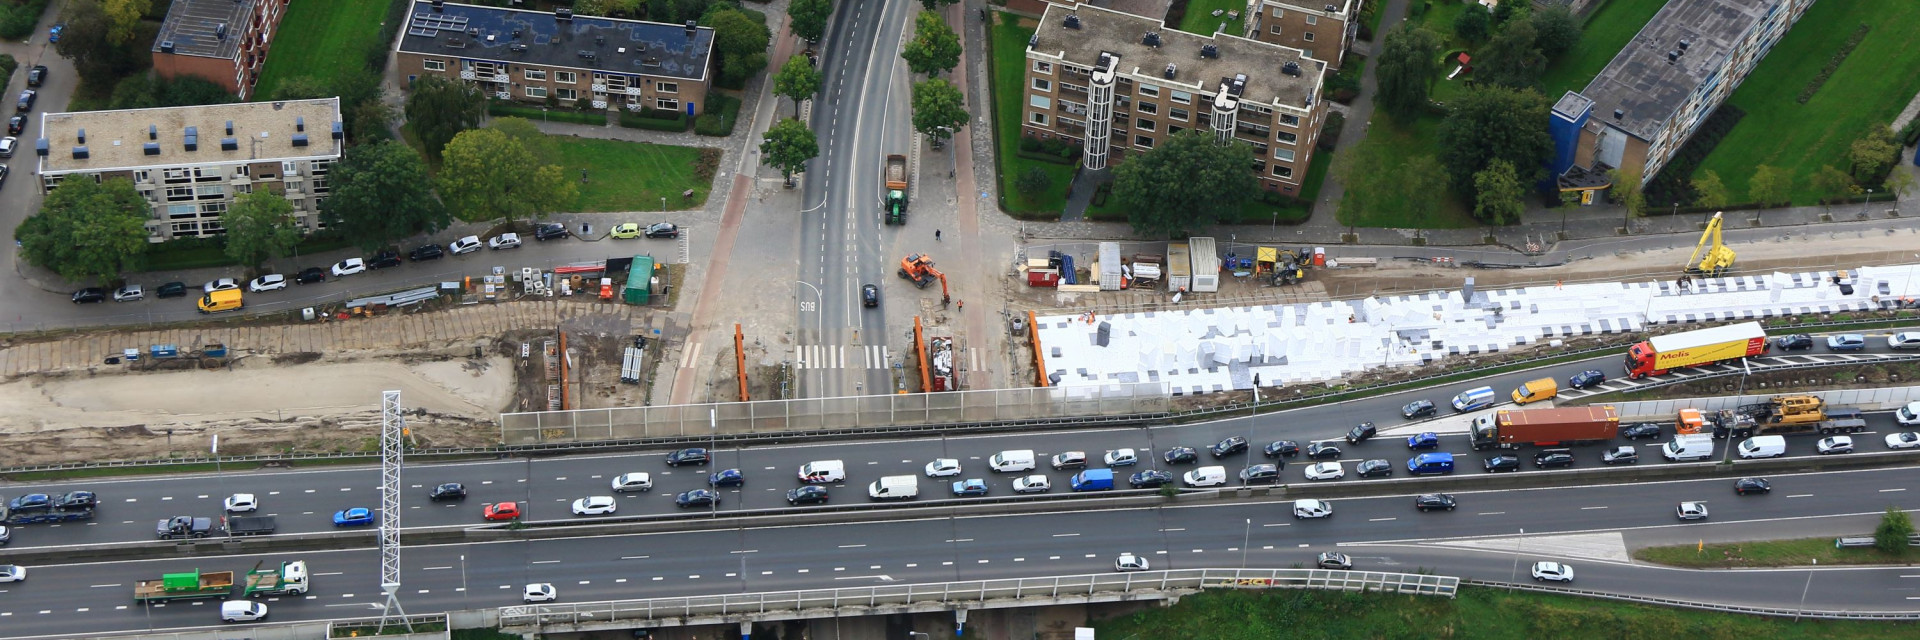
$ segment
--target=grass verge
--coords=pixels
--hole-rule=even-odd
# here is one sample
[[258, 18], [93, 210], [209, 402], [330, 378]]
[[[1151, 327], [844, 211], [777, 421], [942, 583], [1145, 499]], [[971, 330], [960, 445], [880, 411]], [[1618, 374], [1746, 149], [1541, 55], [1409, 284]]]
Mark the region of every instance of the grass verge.
[[293, 27], [276, 34], [273, 48], [252, 96], [268, 97], [273, 95], [279, 83], [293, 76], [313, 76], [327, 87], [337, 86], [337, 80], [358, 70], [367, 62], [363, 52], [383, 46], [380, 25], [388, 8], [389, 0], [328, 0], [324, 2], [296, 2], [289, 5], [281, 23]]
[[[552, 136], [565, 163], [563, 171], [568, 178], [577, 177], [584, 168], [589, 180], [580, 186], [576, 200], [560, 210], [590, 212], [631, 211], [651, 211], [666, 207], [677, 210], [703, 206], [711, 187], [711, 180], [699, 180], [697, 166], [701, 152], [700, 148], [559, 136]], [[681, 193], [690, 189], [694, 192], [692, 198], [683, 198]]]
[[[1377, 109], [1371, 120], [1372, 125], [1365, 139], [1349, 152], [1358, 154], [1358, 163], [1370, 165], [1396, 166], [1404, 163], [1407, 158], [1419, 155], [1439, 156], [1437, 135], [1442, 118], [1430, 114], [1422, 116], [1408, 125], [1401, 124]], [[1406, 199], [1385, 202], [1376, 210], [1364, 215], [1337, 214], [1338, 221], [1345, 226], [1434, 229], [1468, 228], [1483, 226], [1473, 218], [1464, 198], [1449, 190], [1441, 198], [1440, 206], [1433, 216], [1419, 220], [1409, 211]], [[1437, 197], [1420, 193], [1417, 197]]]
[[[1065, 205], [1066, 191], [1074, 175], [1074, 167], [1018, 157], [1022, 112], [1022, 103], [1026, 44], [1035, 31], [1034, 21], [1010, 13], [996, 12], [997, 20], [989, 23], [991, 90], [998, 176], [1002, 209], [1014, 216], [1029, 219], [1057, 219]], [[1036, 168], [1048, 176], [1052, 185], [1049, 190], [1029, 196], [1014, 188], [1017, 176]]]
[[1745, 542], [1647, 547], [1631, 552], [1636, 560], [1671, 566], [1691, 568], [1734, 568], [1799, 566], [1824, 565], [1911, 565], [1920, 559], [1920, 552], [1910, 551], [1900, 554], [1888, 554], [1876, 548], [1835, 548], [1833, 537]]

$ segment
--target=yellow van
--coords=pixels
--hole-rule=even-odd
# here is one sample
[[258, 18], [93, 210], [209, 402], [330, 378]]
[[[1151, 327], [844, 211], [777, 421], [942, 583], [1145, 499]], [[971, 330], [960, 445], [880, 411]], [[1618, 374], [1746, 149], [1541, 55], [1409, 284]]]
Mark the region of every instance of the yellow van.
[[196, 305], [201, 313], [213, 313], [237, 310], [242, 306], [243, 300], [242, 290], [234, 289], [228, 289], [205, 294]]
[[1512, 399], [1515, 404], [1522, 405], [1541, 400], [1551, 399], [1557, 395], [1557, 383], [1554, 378], [1548, 377], [1534, 380], [1527, 382], [1512, 392]]

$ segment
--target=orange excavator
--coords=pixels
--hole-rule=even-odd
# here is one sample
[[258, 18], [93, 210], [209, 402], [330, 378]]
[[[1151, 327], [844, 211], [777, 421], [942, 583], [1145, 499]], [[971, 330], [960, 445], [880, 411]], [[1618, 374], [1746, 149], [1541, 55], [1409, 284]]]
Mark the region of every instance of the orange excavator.
[[946, 277], [944, 273], [934, 268], [932, 258], [928, 255], [915, 253], [903, 258], [898, 274], [901, 278], [909, 280], [919, 288], [925, 289], [937, 279], [942, 287], [942, 303], [945, 304], [951, 301]]

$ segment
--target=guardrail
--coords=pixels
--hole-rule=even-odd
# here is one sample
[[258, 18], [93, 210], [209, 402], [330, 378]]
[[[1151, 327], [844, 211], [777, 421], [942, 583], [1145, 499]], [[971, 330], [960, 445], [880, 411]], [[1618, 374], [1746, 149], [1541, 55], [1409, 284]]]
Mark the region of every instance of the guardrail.
[[796, 619], [809, 610], [832, 609], [842, 615], [872, 615], [897, 611], [949, 608], [1010, 608], [1059, 603], [1081, 603], [1164, 598], [1211, 588], [1267, 589], [1272, 588], [1323, 589], [1453, 597], [1461, 580], [1457, 577], [1422, 574], [1311, 569], [1190, 569], [861, 587], [502, 607], [499, 611], [501, 627], [510, 632], [536, 627], [546, 633], [611, 628], [651, 627]]
[[[1835, 538], [1835, 548], [1850, 548], [1873, 547], [1878, 543], [1874, 535], [1861, 535], [1859, 536], [1844, 536]], [[1908, 546], [1920, 546], [1920, 533], [1908, 535]]]
[[1662, 606], [1775, 617], [1808, 618], [1844, 620], [1868, 620], [1907, 621], [1920, 620], [1920, 611], [1843, 611], [1787, 609], [1743, 606], [1615, 593], [1522, 583], [1478, 580], [1467, 580], [1463, 582], [1471, 586], [1520, 590], [1597, 598]]

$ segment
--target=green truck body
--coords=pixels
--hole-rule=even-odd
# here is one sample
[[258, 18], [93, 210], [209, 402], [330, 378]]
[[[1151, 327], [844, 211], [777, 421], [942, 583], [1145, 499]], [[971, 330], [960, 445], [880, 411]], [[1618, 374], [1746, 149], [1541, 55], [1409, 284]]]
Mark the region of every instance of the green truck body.
[[228, 571], [203, 573], [197, 569], [191, 572], [164, 574], [160, 580], [141, 580], [136, 583], [135, 602], [186, 600], [228, 596], [231, 592], [234, 582], [234, 572]]

